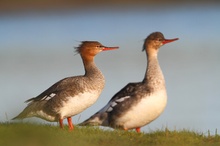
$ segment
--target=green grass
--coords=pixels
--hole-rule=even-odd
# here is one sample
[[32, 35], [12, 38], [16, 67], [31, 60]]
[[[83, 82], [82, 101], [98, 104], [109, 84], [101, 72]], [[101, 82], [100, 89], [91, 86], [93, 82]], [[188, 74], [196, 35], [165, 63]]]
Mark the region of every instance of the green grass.
[[183, 146], [214, 145], [220, 145], [220, 135], [208, 136], [191, 131], [186, 130], [176, 131], [169, 131], [168, 129], [153, 131], [149, 133], [137, 133], [134, 131], [107, 130], [103, 130], [98, 128], [92, 127], [75, 127], [74, 131], [69, 132], [68, 128], [62, 129], [56, 126], [48, 125], [42, 125], [26, 123], [0, 123], [0, 146], [144, 146], [148, 145], [169, 146]]

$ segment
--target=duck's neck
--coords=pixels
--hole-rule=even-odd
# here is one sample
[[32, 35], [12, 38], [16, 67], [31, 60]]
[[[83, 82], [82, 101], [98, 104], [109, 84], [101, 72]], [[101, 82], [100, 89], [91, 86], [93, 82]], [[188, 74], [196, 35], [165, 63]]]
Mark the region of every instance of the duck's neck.
[[146, 85], [151, 87], [155, 89], [161, 88], [165, 88], [165, 82], [163, 74], [161, 69], [159, 63], [157, 56], [157, 53], [147, 53], [147, 67], [145, 75], [143, 82], [147, 84]]
[[95, 64], [94, 59], [94, 58], [87, 59], [83, 58], [82, 58], [84, 66], [85, 72], [84, 79], [86, 80], [84, 80], [89, 88], [93, 90], [99, 91], [101, 94], [101, 92], [103, 89], [105, 84], [105, 80], [103, 75], [100, 70], [99, 70]]
[[96, 65], [95, 66], [94, 58], [82, 58], [84, 66], [85, 72], [85, 76], [90, 77], [92, 77], [102, 75], [101, 71], [100, 71]]

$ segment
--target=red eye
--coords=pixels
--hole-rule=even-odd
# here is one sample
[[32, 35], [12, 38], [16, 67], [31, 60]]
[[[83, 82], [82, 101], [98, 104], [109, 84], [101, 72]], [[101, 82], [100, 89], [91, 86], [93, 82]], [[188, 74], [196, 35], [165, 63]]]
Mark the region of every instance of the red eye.
[[160, 38], [158, 38], [157, 41], [162, 41], [162, 39]]

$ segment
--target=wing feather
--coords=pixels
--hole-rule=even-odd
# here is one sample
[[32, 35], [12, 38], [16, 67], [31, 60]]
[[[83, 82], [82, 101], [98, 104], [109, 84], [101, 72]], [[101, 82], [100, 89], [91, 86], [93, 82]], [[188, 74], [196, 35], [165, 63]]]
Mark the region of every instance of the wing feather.
[[[80, 86], [78, 82], [81, 81], [74, 77], [68, 77], [66, 78], [65, 78], [57, 82], [43, 92], [36, 97], [34, 97], [24, 102], [28, 102], [36, 101], [45, 100], [49, 100], [54, 97], [61, 92], [67, 89], [68, 88], [70, 88], [74, 86]], [[79, 75], [78, 77], [80, 77]]]

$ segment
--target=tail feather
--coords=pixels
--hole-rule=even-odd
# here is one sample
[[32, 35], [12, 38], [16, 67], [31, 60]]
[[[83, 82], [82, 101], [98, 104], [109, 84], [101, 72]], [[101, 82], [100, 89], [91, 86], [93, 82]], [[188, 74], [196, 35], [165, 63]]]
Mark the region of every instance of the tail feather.
[[110, 106], [110, 103], [109, 103], [101, 109], [89, 118], [83, 122], [78, 125], [80, 126], [109, 126], [108, 118], [108, 114], [107, 110]]
[[82, 126], [108, 126], [108, 113], [104, 112], [97, 112], [97, 113], [93, 115], [89, 118], [83, 122], [77, 125]]
[[16, 117], [12, 118], [12, 120], [21, 119], [27, 118], [30, 117], [36, 116], [36, 114], [35, 114], [38, 109], [42, 107], [42, 104], [39, 104], [35, 102], [30, 102], [32, 103], [29, 103], [27, 107], [18, 115]]
[[13, 118], [11, 119], [14, 120], [19, 119], [23, 119], [29, 117], [28, 115], [29, 115], [26, 111], [22, 111], [20, 114]]
[[30, 110], [27, 109], [29, 108], [25, 108], [20, 114], [13, 118], [11, 119], [14, 120], [19, 119], [23, 119], [28, 117], [32, 117], [30, 115]]

